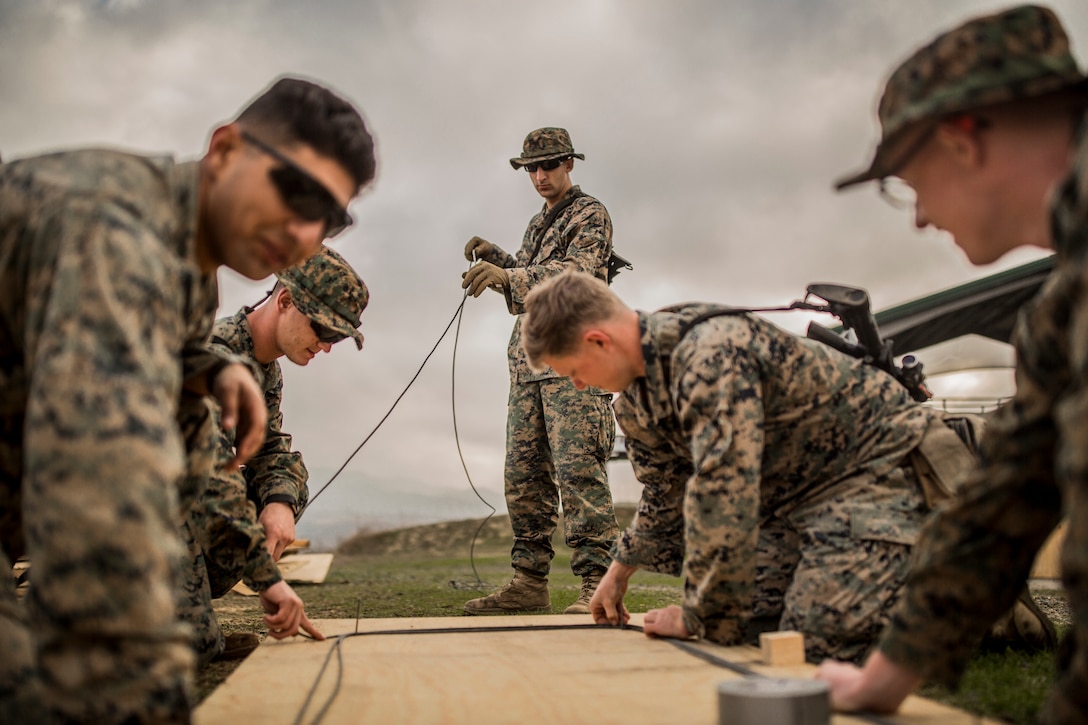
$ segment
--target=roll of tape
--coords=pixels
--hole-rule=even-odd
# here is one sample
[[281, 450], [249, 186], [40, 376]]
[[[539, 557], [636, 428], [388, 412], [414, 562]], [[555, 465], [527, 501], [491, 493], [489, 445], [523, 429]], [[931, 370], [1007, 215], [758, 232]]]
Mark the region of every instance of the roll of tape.
[[829, 689], [826, 682], [812, 679], [766, 678], [724, 680], [718, 684], [719, 725], [828, 725], [830, 718]]

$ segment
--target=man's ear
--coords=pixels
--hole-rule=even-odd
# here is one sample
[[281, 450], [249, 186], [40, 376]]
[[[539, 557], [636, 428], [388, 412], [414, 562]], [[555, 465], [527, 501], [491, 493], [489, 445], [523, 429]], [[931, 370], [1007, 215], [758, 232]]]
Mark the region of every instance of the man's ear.
[[612, 338], [606, 333], [598, 328], [589, 328], [582, 334], [582, 340], [592, 345], [595, 345], [607, 350], [612, 346]]
[[985, 162], [985, 148], [981, 135], [974, 129], [968, 129], [959, 124], [952, 122], [941, 122], [935, 132], [935, 140], [954, 162], [966, 168], [976, 168]]
[[208, 148], [201, 165], [205, 172], [217, 176], [230, 161], [236, 153], [240, 152], [243, 145], [240, 127], [235, 123], [217, 127], [210, 138]]
[[282, 310], [286, 310], [293, 306], [293, 302], [290, 291], [286, 287], [282, 287], [277, 293], [276, 300], [277, 307]]

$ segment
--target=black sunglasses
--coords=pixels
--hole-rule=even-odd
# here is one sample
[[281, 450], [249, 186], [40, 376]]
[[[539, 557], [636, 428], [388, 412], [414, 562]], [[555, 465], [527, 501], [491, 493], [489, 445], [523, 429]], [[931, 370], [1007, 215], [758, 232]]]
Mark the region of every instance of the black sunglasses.
[[318, 323], [310, 318], [310, 326], [320, 342], [330, 344], [335, 344], [347, 338], [348, 335], [332, 329]]
[[330, 238], [337, 235], [354, 222], [348, 213], [336, 200], [326, 187], [295, 162], [272, 146], [258, 139], [247, 132], [242, 130], [241, 135], [244, 140], [280, 162], [282, 166], [272, 167], [268, 173], [283, 201], [293, 212], [306, 221], [323, 221], [325, 225], [325, 237]]
[[525, 164], [523, 167], [527, 173], [535, 173], [538, 167], [548, 171], [556, 169], [569, 158], [569, 156], [557, 159], [553, 159], [544, 161]]

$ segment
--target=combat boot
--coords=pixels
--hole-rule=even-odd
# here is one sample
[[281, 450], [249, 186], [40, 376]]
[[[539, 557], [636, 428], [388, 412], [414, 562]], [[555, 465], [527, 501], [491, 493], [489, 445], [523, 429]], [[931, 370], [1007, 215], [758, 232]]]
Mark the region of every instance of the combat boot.
[[1048, 616], [1034, 602], [1029, 590], [1025, 589], [1019, 596], [1013, 607], [990, 628], [981, 645], [982, 650], [1003, 652], [1007, 648], [1029, 652], [1055, 649], [1057, 645], [1056, 631]]
[[518, 570], [510, 582], [496, 592], [484, 597], [471, 600], [464, 605], [464, 611], [470, 615], [542, 611], [550, 609], [550, 597], [546, 578]]
[[582, 584], [579, 598], [573, 603], [563, 610], [563, 614], [588, 614], [591, 612], [589, 604], [604, 574], [604, 570], [598, 570], [582, 577]]
[[230, 661], [243, 659], [258, 648], [261, 641], [258, 635], [252, 633], [238, 632], [224, 635], [224, 650], [215, 657], [212, 661]]

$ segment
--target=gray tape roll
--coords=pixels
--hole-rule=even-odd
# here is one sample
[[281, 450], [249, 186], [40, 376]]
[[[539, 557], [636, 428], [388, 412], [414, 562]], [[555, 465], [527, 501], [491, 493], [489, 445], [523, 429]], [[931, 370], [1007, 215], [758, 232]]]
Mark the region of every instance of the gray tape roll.
[[827, 683], [819, 680], [810, 679], [758, 678], [729, 680], [718, 683], [719, 725], [828, 725], [830, 718], [829, 693]]

